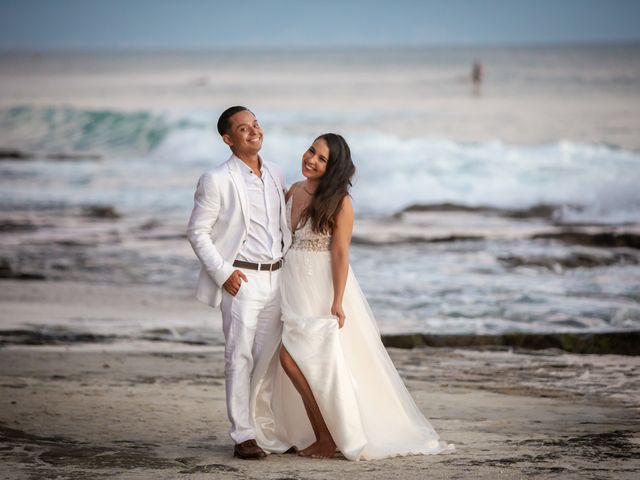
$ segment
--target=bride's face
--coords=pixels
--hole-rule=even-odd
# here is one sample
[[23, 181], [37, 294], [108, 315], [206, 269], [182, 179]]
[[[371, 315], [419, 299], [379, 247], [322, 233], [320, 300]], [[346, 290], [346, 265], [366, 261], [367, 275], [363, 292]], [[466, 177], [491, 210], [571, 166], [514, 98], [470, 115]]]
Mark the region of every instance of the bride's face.
[[302, 160], [302, 172], [303, 176], [310, 180], [316, 180], [323, 176], [327, 168], [329, 156], [329, 147], [324, 139], [320, 138], [315, 141], [303, 155]]

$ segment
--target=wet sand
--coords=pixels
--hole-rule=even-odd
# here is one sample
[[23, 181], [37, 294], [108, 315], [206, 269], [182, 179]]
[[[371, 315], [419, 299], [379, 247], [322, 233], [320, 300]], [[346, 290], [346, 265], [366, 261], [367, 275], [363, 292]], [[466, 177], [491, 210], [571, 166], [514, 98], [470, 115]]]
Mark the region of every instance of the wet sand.
[[[442, 438], [457, 445], [455, 454], [410, 457], [353, 463], [340, 458], [325, 461], [301, 459], [293, 455], [272, 455], [264, 461], [242, 461], [232, 458], [232, 444], [227, 432], [221, 345], [197, 345], [144, 339], [121, 341], [113, 339], [100, 343], [73, 343], [35, 346], [6, 345], [0, 349], [0, 475], [3, 479], [94, 478], [148, 479], [201, 478], [255, 478], [265, 479], [380, 478], [488, 479], [505, 478], [633, 478], [640, 467], [640, 362], [639, 356], [566, 354], [558, 350], [460, 349], [444, 348], [390, 349], [391, 355], [422, 411], [429, 417]], [[213, 311], [196, 303], [190, 296], [156, 288], [115, 287], [34, 282], [3, 282], [1, 298], [3, 323], [38, 324], [48, 318], [73, 318], [83, 311], [84, 322], [101, 321], [141, 322], [150, 317], [173, 318], [179, 315], [202, 316], [203, 325], [215, 331], [218, 320]]]

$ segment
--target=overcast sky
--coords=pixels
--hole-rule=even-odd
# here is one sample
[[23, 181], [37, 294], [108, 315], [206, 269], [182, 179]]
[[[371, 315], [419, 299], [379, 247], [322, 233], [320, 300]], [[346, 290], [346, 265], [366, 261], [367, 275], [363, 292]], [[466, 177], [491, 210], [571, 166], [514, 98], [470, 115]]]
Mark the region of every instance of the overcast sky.
[[116, 49], [139, 48], [168, 49], [251, 47], [306, 47], [510, 44], [640, 41], [640, 0], [340, 0], [223, 0], [0, 0], [0, 49]]

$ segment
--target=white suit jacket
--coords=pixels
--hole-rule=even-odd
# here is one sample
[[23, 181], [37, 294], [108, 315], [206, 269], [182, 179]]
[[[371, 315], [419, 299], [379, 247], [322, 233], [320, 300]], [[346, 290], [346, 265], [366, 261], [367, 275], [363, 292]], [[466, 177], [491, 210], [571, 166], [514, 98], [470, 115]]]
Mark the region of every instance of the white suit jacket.
[[[220, 304], [222, 295], [222, 286], [234, 270], [233, 263], [243, 242], [247, 239], [250, 218], [249, 201], [242, 173], [234, 160], [234, 154], [227, 161], [214, 169], [203, 174], [199, 179], [194, 197], [194, 204], [187, 230], [187, 237], [202, 265], [196, 291], [196, 297], [201, 301], [215, 307]], [[283, 240], [283, 255], [291, 245], [291, 233], [287, 224], [283, 184], [284, 178], [277, 168], [262, 161], [263, 169], [267, 170], [277, 184], [280, 200], [280, 224]]]

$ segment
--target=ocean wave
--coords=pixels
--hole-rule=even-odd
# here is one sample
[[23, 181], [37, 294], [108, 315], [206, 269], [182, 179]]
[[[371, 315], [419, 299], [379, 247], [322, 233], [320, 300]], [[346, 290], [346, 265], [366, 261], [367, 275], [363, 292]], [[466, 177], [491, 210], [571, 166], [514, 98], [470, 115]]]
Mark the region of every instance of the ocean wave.
[[147, 152], [157, 147], [167, 136], [170, 132], [191, 128], [198, 128], [203, 125], [197, 119], [183, 118], [174, 119], [167, 113], [147, 111], [135, 111], [131, 112], [111, 110], [82, 109], [65, 106], [17, 106], [0, 110], [0, 146], [6, 150], [13, 149], [22, 156], [39, 155], [32, 152], [44, 152], [43, 156], [58, 156], [62, 153], [74, 157], [76, 152], [97, 152], [112, 153], [116, 151], [124, 151]]
[[[512, 145], [497, 140], [474, 143], [428, 137], [417, 131], [415, 136], [404, 137], [367, 129], [365, 116], [312, 115], [303, 111], [261, 112], [266, 139], [261, 154], [267, 159], [280, 165], [290, 183], [300, 178], [300, 157], [318, 133], [332, 129], [344, 134], [350, 144], [357, 170], [352, 193], [358, 214], [392, 214], [414, 204], [454, 204], [471, 208], [503, 209], [529, 216], [552, 216], [555, 223], [585, 223], [618, 224], [640, 222], [640, 153], [600, 144], [579, 144], [567, 141], [540, 145]], [[82, 190], [84, 181], [90, 190], [76, 192], [79, 197], [100, 193], [100, 202], [114, 204], [123, 210], [159, 205], [173, 211], [188, 211], [194, 182], [199, 173], [225, 160], [230, 152], [214, 131], [218, 111], [208, 110], [152, 112], [148, 111], [131, 112], [77, 109], [70, 107], [20, 107], [0, 110], [0, 147], [6, 151], [40, 153], [38, 157], [77, 158], [78, 152], [94, 152], [105, 156], [112, 182], [137, 193], [131, 197], [116, 189], [117, 197], [94, 187], [104, 178], [95, 166], [53, 169], [28, 161], [44, 177], [68, 175], [69, 187]], [[5, 167], [2, 174], [13, 175], [29, 167]], [[25, 194], [11, 190], [7, 198], [26, 199]], [[133, 168], [141, 185], [136, 189], [131, 174]], [[135, 198], [135, 205], [119, 205], [129, 197]], [[45, 186], [29, 198], [47, 194]], [[545, 205], [550, 207], [543, 211], [527, 211]], [[18, 162], [4, 161], [4, 166]]]
[[430, 204], [449, 202], [474, 207], [486, 206], [507, 209], [523, 209], [542, 204], [563, 206], [559, 220], [570, 222], [591, 222], [618, 223], [639, 221], [640, 217], [640, 194], [636, 186], [640, 183], [640, 154], [599, 145], [580, 145], [568, 142], [549, 145], [507, 145], [497, 141], [470, 145], [452, 141], [423, 138], [404, 139], [382, 135], [354, 135], [351, 140], [359, 171], [353, 196], [373, 211], [396, 211], [416, 202]]
[[[553, 221], [561, 223], [600, 223], [611, 224], [640, 222], [640, 152], [632, 152], [606, 145], [585, 145], [568, 142], [544, 145], [510, 145], [497, 141], [471, 144], [427, 137], [404, 138], [373, 131], [351, 133], [344, 128], [343, 133], [349, 141], [357, 170], [352, 193], [359, 214], [393, 214], [413, 204], [452, 203], [473, 208], [493, 208], [514, 211], [514, 215], [536, 216], [553, 215]], [[290, 183], [300, 178], [300, 158], [317, 133], [324, 131], [319, 128], [312, 134], [301, 132], [294, 124], [268, 124], [263, 156], [281, 165]], [[165, 158], [180, 158], [181, 162], [200, 161], [205, 158], [225, 159], [229, 152], [206, 131], [188, 132], [171, 133], [157, 151], [170, 152]], [[546, 205], [551, 207], [545, 211], [526, 211]]]

